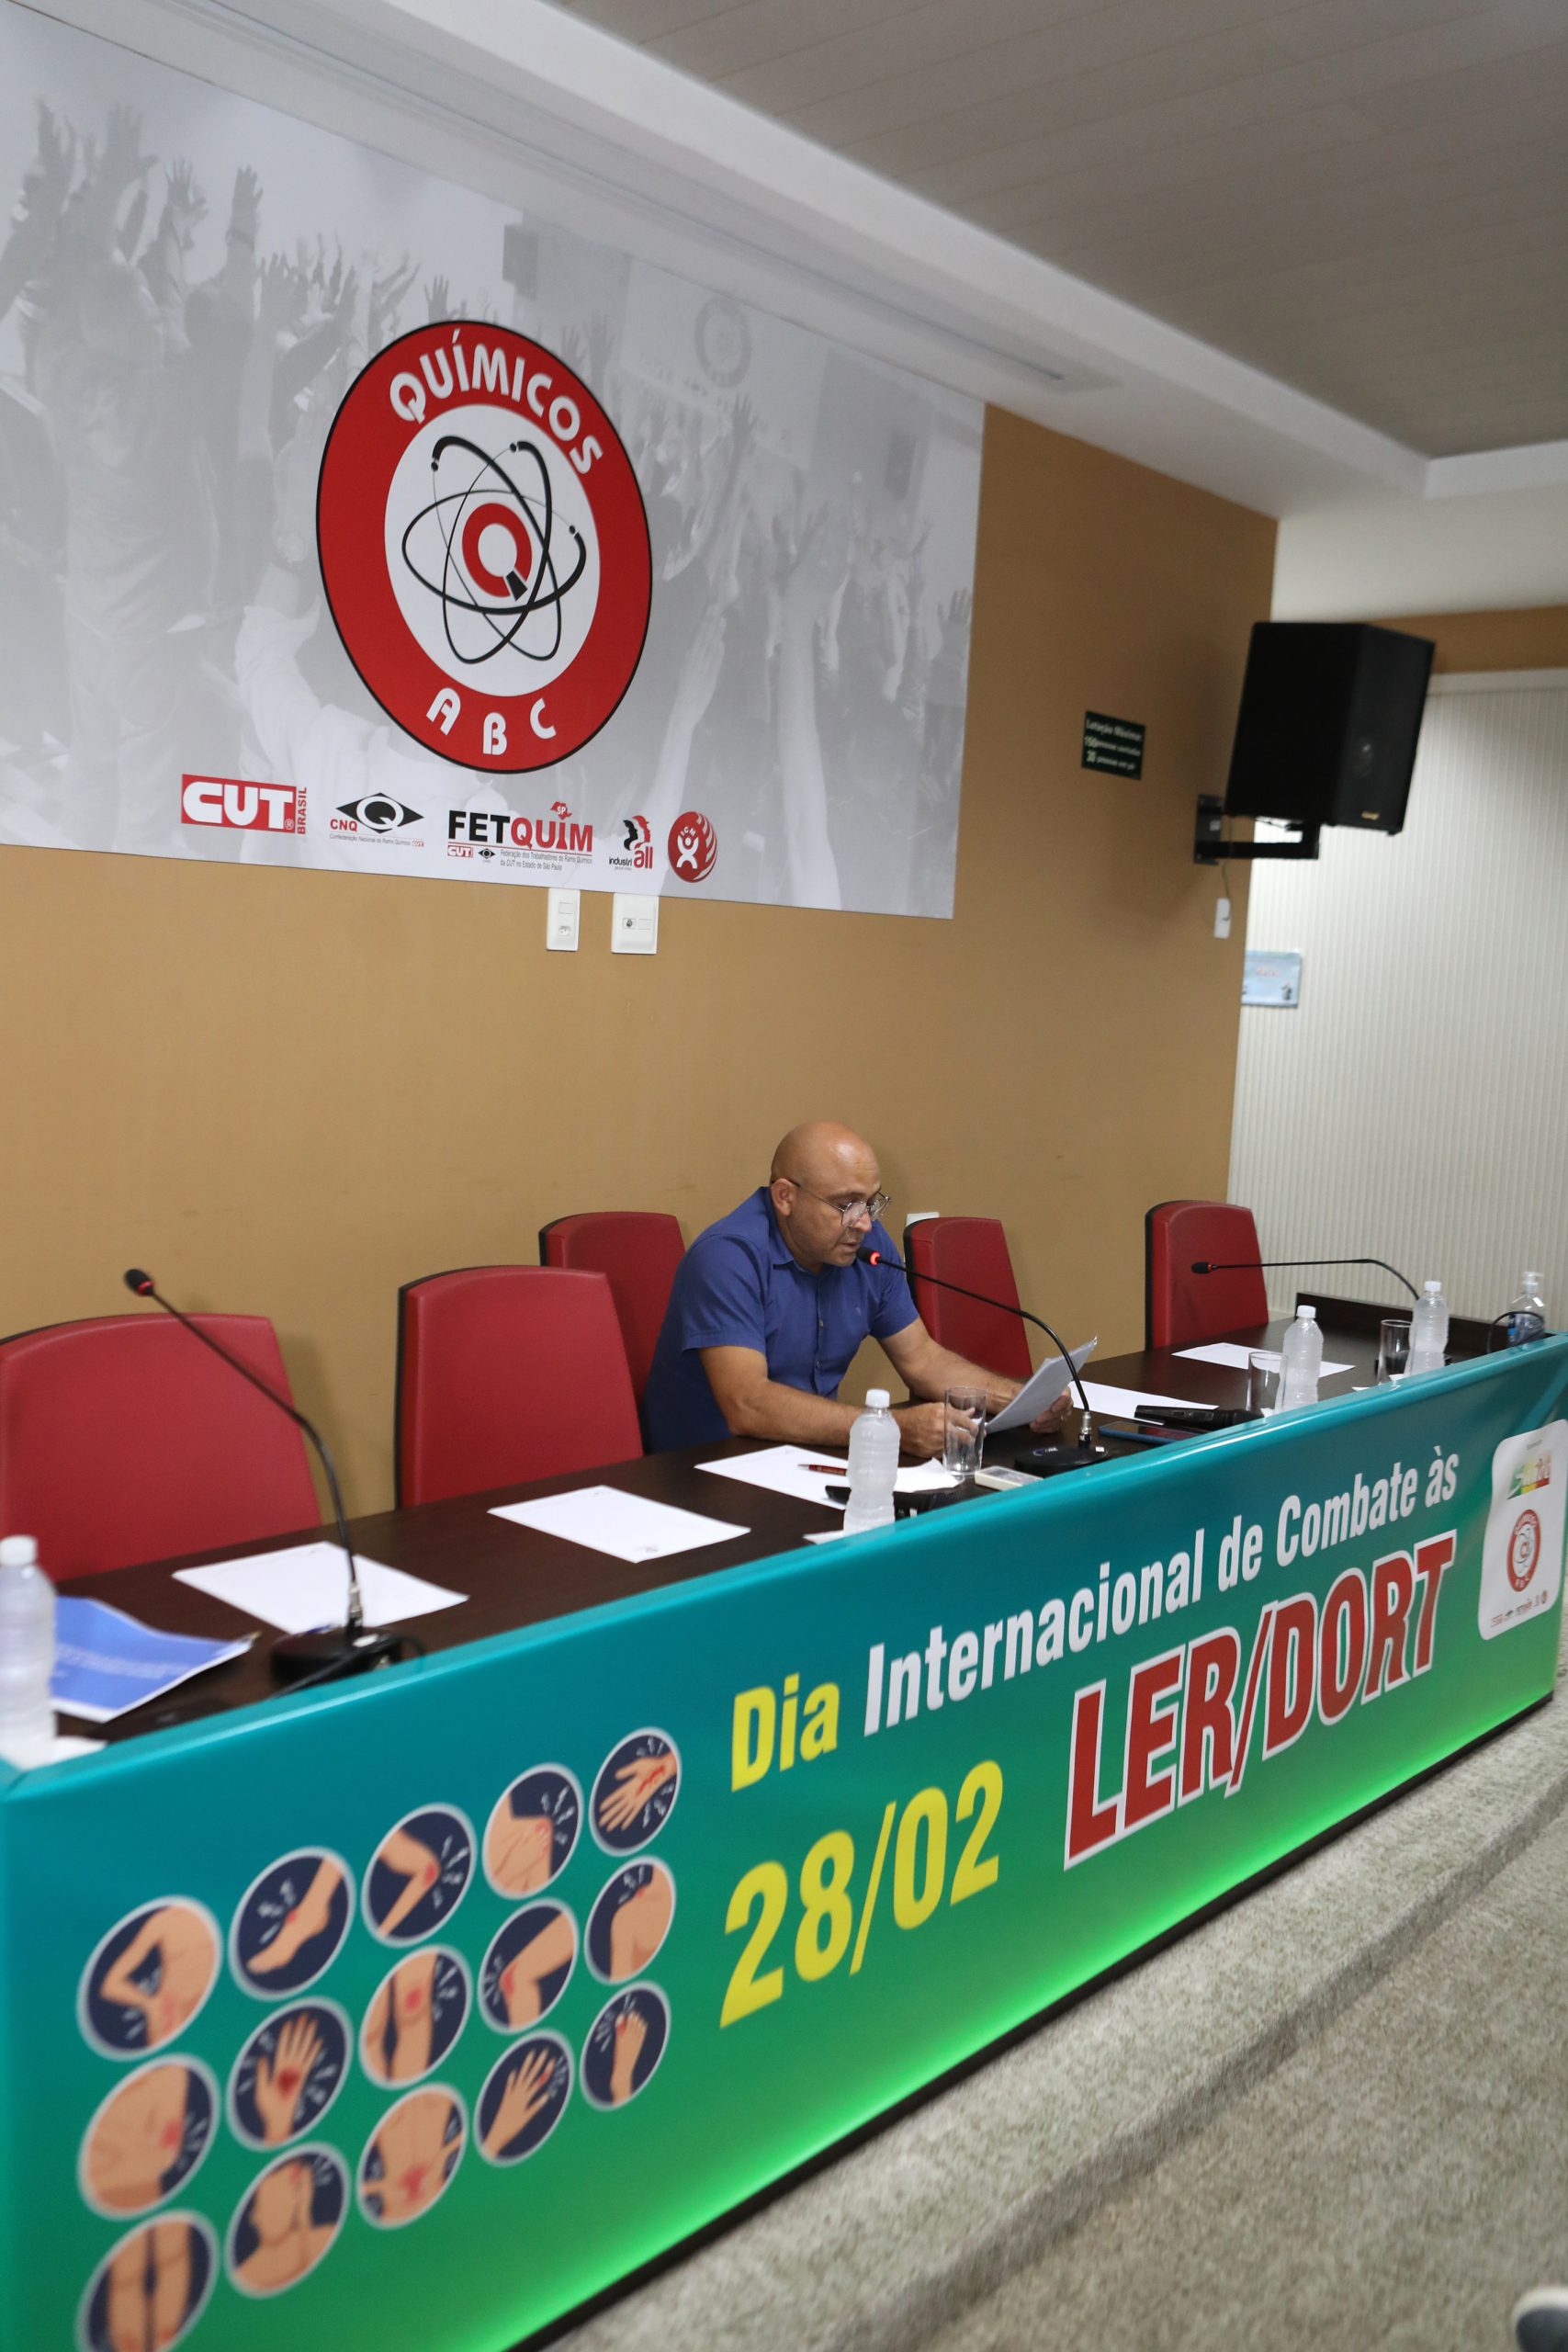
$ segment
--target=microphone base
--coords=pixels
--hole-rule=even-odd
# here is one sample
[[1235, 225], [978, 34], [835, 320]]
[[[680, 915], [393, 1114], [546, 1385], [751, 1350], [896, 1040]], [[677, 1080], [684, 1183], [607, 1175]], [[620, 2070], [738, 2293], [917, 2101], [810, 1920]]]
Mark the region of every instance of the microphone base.
[[1020, 1467], [1026, 1467], [1039, 1476], [1047, 1476], [1086, 1466], [1110, 1458], [1109, 1449], [1099, 1443], [1088, 1448], [1076, 1442], [1055, 1445], [1040, 1445], [1021, 1459]]
[[400, 1661], [406, 1654], [405, 1641], [396, 1634], [363, 1628], [355, 1634], [342, 1626], [282, 1636], [272, 1645], [268, 1658], [275, 1679], [286, 1686], [308, 1679], [324, 1681], [385, 1668]]

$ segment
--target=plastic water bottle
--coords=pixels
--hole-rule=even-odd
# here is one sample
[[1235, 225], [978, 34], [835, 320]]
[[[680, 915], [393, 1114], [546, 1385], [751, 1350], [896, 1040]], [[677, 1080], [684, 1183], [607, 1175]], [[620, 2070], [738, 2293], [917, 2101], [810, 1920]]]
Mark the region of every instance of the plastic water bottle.
[[51, 1580], [38, 1565], [36, 1540], [30, 1536], [16, 1535], [0, 1540], [0, 1753], [19, 1765], [46, 1751], [54, 1738], [55, 1720], [51, 1693], [55, 1655], [55, 1593]]
[[848, 1454], [850, 1495], [844, 1516], [845, 1533], [856, 1533], [893, 1522], [895, 1516], [893, 1498], [899, 1447], [899, 1431], [889, 1408], [889, 1392], [874, 1388], [867, 1393], [866, 1407], [852, 1425]]
[[1316, 1321], [1314, 1306], [1304, 1304], [1300, 1306], [1295, 1319], [1284, 1336], [1281, 1351], [1280, 1405], [1283, 1410], [1316, 1402], [1323, 1353], [1322, 1334]]
[[1408, 1372], [1412, 1376], [1443, 1368], [1450, 1317], [1440, 1280], [1431, 1279], [1425, 1282], [1423, 1295], [1412, 1313]]
[[1508, 1307], [1506, 1333], [1507, 1345], [1517, 1345], [1543, 1337], [1547, 1328], [1547, 1315], [1542, 1288], [1542, 1278], [1539, 1272], [1526, 1271], [1522, 1277], [1519, 1292]]

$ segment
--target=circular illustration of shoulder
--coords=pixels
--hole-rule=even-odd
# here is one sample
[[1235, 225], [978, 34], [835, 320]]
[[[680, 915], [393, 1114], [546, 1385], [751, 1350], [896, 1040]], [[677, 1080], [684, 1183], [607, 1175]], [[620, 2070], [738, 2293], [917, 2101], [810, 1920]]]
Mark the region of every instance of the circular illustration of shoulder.
[[480, 2000], [487, 2020], [500, 2031], [510, 2033], [538, 2021], [555, 2006], [570, 1977], [579, 1948], [576, 1923], [570, 1910], [556, 1900], [547, 1900], [519, 1911], [504, 1923], [491, 1943], [480, 1973]]
[[680, 1757], [672, 1738], [660, 1729], [645, 1728], [624, 1738], [604, 1760], [596, 1778], [591, 1801], [590, 1824], [595, 1841], [606, 1851], [620, 1854], [634, 1852], [658, 1834], [674, 1807], [680, 1789]]
[[225, 2261], [231, 2281], [243, 2293], [254, 2298], [274, 2297], [297, 2284], [324, 2258], [341, 2229], [348, 2204], [347, 2172], [344, 2159], [331, 2147], [306, 2144], [278, 2159], [264, 2171], [237, 2207], [229, 2233]]
[[409, 2084], [423, 2078], [440, 2064], [461, 2033], [470, 2002], [468, 1965], [456, 1951], [432, 1945], [405, 1956], [383, 1979], [367, 2010], [360, 2032], [360, 2062], [370, 2079], [383, 2086]]
[[148, 1903], [122, 1918], [100, 1941], [85, 1969], [78, 1992], [78, 2023], [85, 2040], [103, 2053], [117, 2058], [143, 2055], [174, 2040], [203, 2007], [216, 1979], [221, 1943], [217, 1923], [206, 1906], [186, 1896], [170, 1896]]
[[533, 1768], [513, 1781], [493, 1806], [484, 1837], [483, 1865], [490, 1886], [504, 1896], [516, 1897], [541, 1890], [563, 1869], [575, 1847], [582, 1821], [582, 1793], [576, 1777], [564, 1766], [546, 1764]]
[[204, 2312], [217, 2275], [217, 2243], [209, 2224], [197, 2213], [177, 2211], [141, 2225], [111, 2249], [89, 2281], [77, 2315], [78, 2352], [125, 2352], [125, 2347], [154, 2345], [167, 2352], [186, 2337]]
[[535, 2153], [553, 2132], [566, 2106], [572, 2081], [572, 2062], [569, 2047], [558, 2034], [547, 2030], [528, 2036], [505, 2052], [493, 2066], [479, 2096], [475, 2120], [477, 2146], [483, 2159], [501, 2167], [517, 2163]]
[[349, 1928], [352, 1909], [352, 1873], [342, 1857], [325, 1849], [300, 1849], [274, 1861], [252, 1882], [235, 1912], [230, 1929], [230, 1965], [236, 1981], [255, 1997], [274, 2001], [299, 1992], [317, 1980], [336, 1957]]
[[434, 2085], [412, 2091], [396, 2102], [376, 2127], [360, 2158], [357, 2194], [362, 2212], [374, 2225], [389, 2229], [403, 2226], [423, 2215], [438, 2200], [458, 2166], [466, 2142], [467, 2123], [462, 2098], [447, 2086]]
[[615, 1995], [600, 2012], [584, 2041], [580, 2069], [583, 2095], [593, 2107], [611, 2110], [626, 2104], [645, 2088], [660, 2064], [669, 2039], [670, 2007], [662, 1990], [651, 1983], [641, 1983]]
[[110, 2217], [143, 2213], [176, 2192], [194, 2174], [209, 2149], [218, 2104], [216, 2082], [200, 2062], [175, 2057], [155, 2061], [125, 2077], [100, 2104], [85, 2133], [78, 2159], [78, 2184], [85, 2201], [97, 2212]]
[[631, 1861], [616, 1871], [602, 1891], [590, 1912], [584, 1948], [590, 1970], [604, 1982], [623, 1984], [649, 1966], [663, 1944], [674, 1913], [675, 1891], [672, 1875], [661, 1860], [650, 1858]]
[[251, 2034], [242, 2050], [230, 2076], [228, 2101], [230, 2124], [238, 2138], [254, 2147], [279, 2147], [314, 2127], [334, 2101], [345, 2079], [352, 2030], [346, 2015], [335, 2003], [318, 1999], [294, 2005], [271, 2016]]
[[411, 1944], [423, 1939], [454, 1914], [470, 1882], [475, 1854], [475, 1836], [467, 1816], [456, 1806], [431, 1804], [408, 1814], [384, 1837], [365, 1873], [361, 1898], [365, 1919], [372, 1933], [384, 1943]]

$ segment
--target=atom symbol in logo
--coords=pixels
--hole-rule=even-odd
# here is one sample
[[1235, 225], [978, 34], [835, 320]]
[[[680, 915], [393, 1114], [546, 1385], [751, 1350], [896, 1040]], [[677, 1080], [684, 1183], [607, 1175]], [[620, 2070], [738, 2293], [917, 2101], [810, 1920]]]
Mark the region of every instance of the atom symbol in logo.
[[[513, 440], [492, 454], [461, 434], [446, 434], [436, 442], [431, 458], [432, 498], [412, 518], [402, 535], [401, 552], [410, 573], [440, 602], [446, 640], [456, 662], [474, 667], [510, 649], [540, 663], [553, 660], [561, 644], [560, 604], [581, 580], [589, 557], [581, 536], [573, 526], [566, 525], [575, 558], [564, 578], [557, 569], [554, 548], [558, 528], [551, 476], [541, 450], [531, 439]], [[535, 469], [538, 487], [531, 493], [519, 486], [505, 462], [519, 458]]]

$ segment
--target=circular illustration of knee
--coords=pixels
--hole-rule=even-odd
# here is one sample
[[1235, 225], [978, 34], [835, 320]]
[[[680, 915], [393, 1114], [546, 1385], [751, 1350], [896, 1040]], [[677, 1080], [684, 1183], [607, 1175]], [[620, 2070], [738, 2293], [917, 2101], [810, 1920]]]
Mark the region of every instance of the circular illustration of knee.
[[228, 2276], [243, 2293], [260, 2299], [281, 2293], [307, 2276], [326, 2256], [341, 2229], [347, 2204], [346, 2171], [343, 2159], [330, 2147], [306, 2145], [270, 2165], [242, 2200], [231, 2226], [227, 2252]]
[[493, 1807], [485, 1834], [483, 1858], [485, 1873], [494, 1891], [514, 1898], [541, 1890], [561, 1871], [575, 1847], [582, 1818], [581, 1791], [576, 1778], [563, 1766], [545, 1765], [534, 1768], [513, 1782]]
[[79, 2313], [77, 2341], [85, 2352], [144, 2352], [147, 2346], [167, 2352], [187, 2335], [204, 2311], [216, 2277], [216, 2244], [209, 2223], [194, 2213], [175, 2212], [141, 2226], [113, 2247], [89, 2282]]
[[167, 2058], [144, 2066], [118, 2084], [99, 2106], [85, 2134], [78, 2160], [78, 2183], [85, 2200], [97, 2212], [113, 2216], [143, 2213], [171, 2196], [192, 2177], [209, 2149], [217, 2104], [216, 2085], [207, 2068], [198, 2063]]
[[407, 1944], [423, 1940], [453, 1914], [467, 1890], [474, 1864], [475, 1838], [468, 1818], [455, 1807], [432, 1804], [407, 1815], [382, 1839], [365, 1875], [361, 1897], [366, 1920], [373, 1934], [385, 1942]]
[[491, 1941], [480, 1973], [480, 2000], [487, 2020], [500, 2031], [513, 2032], [541, 2020], [557, 2003], [570, 1978], [576, 1960], [578, 1940], [575, 1919], [566, 1906], [553, 1900], [529, 1905], [506, 1921]]
[[216, 1979], [220, 1951], [218, 1926], [206, 1907], [184, 1896], [147, 1904], [122, 1919], [103, 1938], [86, 1965], [78, 1993], [78, 2020], [86, 2041], [113, 2058], [142, 2055], [175, 2040], [205, 2004]]
[[410, 2092], [390, 2109], [373, 2133], [361, 2157], [358, 2178], [359, 2205], [367, 2219], [380, 2228], [399, 2228], [419, 2218], [439, 2199], [458, 2167], [466, 2140], [466, 2119], [462, 2101], [455, 2092], [439, 2085]]
[[401, 1959], [381, 1982], [367, 2011], [360, 2033], [361, 2062], [368, 2077], [385, 2086], [421, 2080], [441, 2064], [462, 2030], [469, 2004], [469, 1981], [466, 1964], [455, 1951], [433, 1945]]
[[585, 1941], [587, 1962], [593, 1973], [606, 1983], [623, 1984], [649, 1965], [665, 1940], [674, 1913], [675, 1891], [672, 1876], [661, 1860], [647, 1860], [628, 1863], [605, 1884], [590, 1913]]
[[236, 1910], [230, 1934], [230, 1964], [238, 1982], [256, 1997], [274, 2001], [304, 1989], [321, 1976], [337, 1955], [348, 1929], [352, 1909], [352, 1876], [344, 1859], [323, 1849], [303, 1849], [277, 1860], [254, 1880]]

